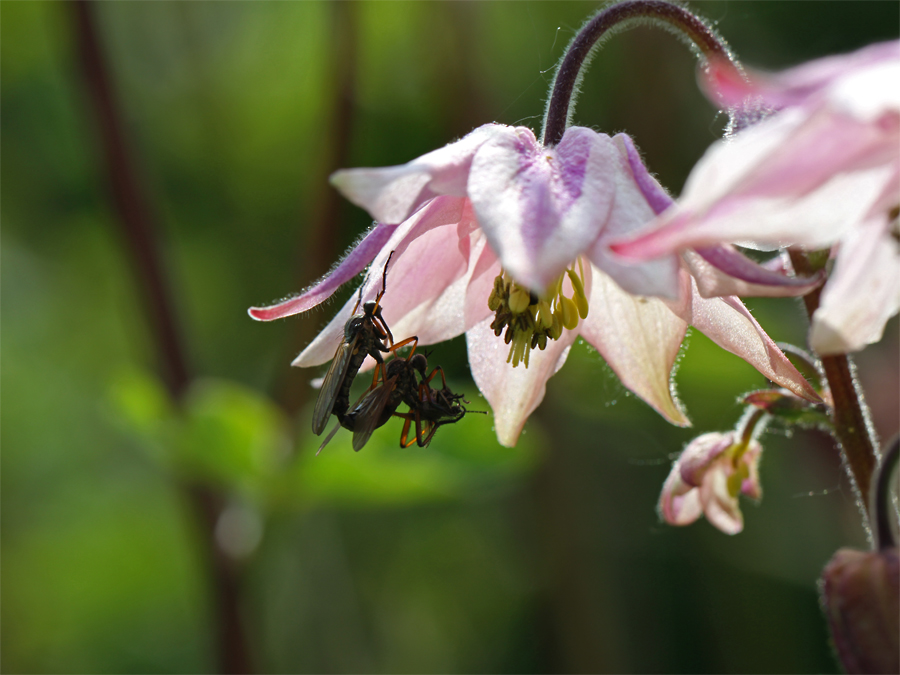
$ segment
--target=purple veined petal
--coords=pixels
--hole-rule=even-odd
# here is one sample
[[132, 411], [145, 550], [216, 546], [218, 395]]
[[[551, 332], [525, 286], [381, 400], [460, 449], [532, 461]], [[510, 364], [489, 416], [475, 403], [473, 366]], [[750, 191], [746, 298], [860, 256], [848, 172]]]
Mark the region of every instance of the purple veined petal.
[[677, 399], [671, 379], [671, 373], [688, 325], [658, 299], [637, 297], [625, 292], [608, 276], [600, 270], [587, 266], [586, 279], [591, 281], [589, 297], [590, 312], [577, 329], [587, 342], [597, 349], [625, 386], [641, 398], [670, 422], [679, 426], [690, 426], [690, 422]]
[[898, 139], [865, 125], [824, 113], [810, 123], [799, 110], [787, 110], [735, 136], [733, 141], [716, 143], [702, 158], [691, 174], [679, 204], [663, 212], [643, 235], [610, 245], [613, 251], [625, 257], [640, 260], [653, 258], [686, 248], [696, 248], [745, 240], [781, 246], [795, 244], [813, 248], [831, 245], [862, 220], [893, 175]]
[[345, 283], [363, 271], [394, 233], [396, 226], [375, 224], [366, 234], [325, 277], [300, 295], [268, 307], [253, 307], [248, 310], [249, 316], [260, 321], [270, 321], [304, 312], [320, 304], [326, 300]]
[[710, 432], [693, 439], [687, 446], [678, 460], [681, 478], [685, 483], [694, 487], [701, 487], [706, 472], [721, 454], [730, 448], [737, 440], [734, 432], [724, 433]]
[[703, 333], [719, 346], [745, 360], [767, 378], [804, 399], [817, 402], [822, 400], [812, 387], [765, 332], [739, 299], [733, 296], [720, 298], [701, 298], [693, 279], [684, 271], [682, 281], [686, 288], [690, 284], [689, 302], [684, 304], [667, 303], [672, 311]]
[[411, 244], [433, 230], [448, 225], [452, 228], [459, 220], [465, 200], [461, 198], [442, 197], [434, 200], [401, 225], [395, 227], [389, 239], [383, 244], [371, 263], [368, 274], [359, 292], [354, 294], [326, 327], [301, 353], [291, 364], [298, 367], [310, 367], [326, 362], [331, 358], [340, 343], [344, 324], [352, 315], [354, 307], [374, 299], [382, 289], [384, 267], [389, 257], [391, 261], [384, 297], [382, 301], [383, 312], [390, 326], [391, 304], [395, 295], [398, 301], [419, 291], [428, 291], [417, 286], [410, 289], [394, 271], [399, 266], [402, 271], [410, 262], [425, 267], [428, 261], [412, 256], [403, 262], [407, 250]]
[[[383, 301], [383, 315], [397, 340], [416, 334], [422, 346], [450, 339], [465, 332], [475, 324], [472, 310], [469, 306], [469, 286], [476, 269], [472, 259], [479, 260], [486, 245], [483, 234], [478, 228], [467, 225], [465, 221], [475, 221], [467, 198], [443, 197], [435, 201], [444, 200], [448, 205], [431, 220], [436, 223], [438, 215], [442, 224], [433, 226], [397, 251], [389, 275], [389, 289]], [[490, 288], [481, 300], [481, 314], [476, 318], [480, 321], [490, 314], [487, 302]]]
[[813, 314], [810, 341], [812, 348], [822, 356], [856, 351], [881, 339], [887, 320], [900, 311], [900, 244], [888, 230], [890, 226], [886, 218], [881, 221], [870, 221], [847, 236], [843, 241], [832, 273], [822, 292], [819, 309]]
[[616, 186], [614, 200], [605, 226], [597, 239], [588, 250], [588, 255], [592, 263], [606, 273], [624, 290], [634, 295], [654, 296], [677, 299], [680, 262], [675, 254], [640, 263], [621, 258], [609, 249], [609, 244], [640, 230], [655, 218], [658, 208], [662, 210], [671, 204], [671, 200], [662, 188], [646, 170], [630, 138], [622, 133], [612, 139], [617, 151], [615, 159], [618, 169], [612, 172]]
[[700, 489], [700, 501], [703, 507], [704, 514], [710, 523], [725, 534], [734, 535], [742, 532], [744, 523], [737, 497], [731, 495], [728, 489], [728, 475], [723, 466], [718, 466], [709, 470]]
[[689, 486], [682, 481], [677, 463], [673, 467], [663, 486], [658, 505], [660, 515], [669, 525], [682, 526], [695, 522], [702, 514], [699, 489]]
[[571, 262], [593, 243], [607, 222], [615, 191], [615, 149], [608, 137], [584, 128], [570, 127], [557, 147], [543, 148], [528, 128], [516, 127], [499, 132], [479, 148], [472, 163], [468, 189], [478, 220], [503, 266], [519, 283], [541, 292], [560, 275]]
[[509, 350], [502, 337], [498, 338], [490, 327], [493, 317], [489, 317], [466, 332], [469, 361], [473, 379], [493, 410], [495, 430], [500, 444], [509, 447], [514, 446], [528, 417], [539, 405], [546, 393], [546, 381], [561, 368], [577, 335], [575, 331], [564, 330], [559, 340], [549, 340], [545, 350], [532, 350], [527, 368], [522, 364], [515, 368], [506, 362]]
[[476, 129], [458, 141], [424, 155], [406, 164], [392, 167], [347, 169], [335, 172], [331, 177], [331, 183], [352, 202], [368, 211], [378, 222], [397, 223], [405, 220], [425, 203], [439, 195], [462, 197], [466, 196], [466, 186], [473, 156], [482, 144], [507, 128], [503, 125], [487, 124]]
[[682, 256], [697, 284], [699, 293], [703, 297], [729, 296], [786, 297], [804, 295], [821, 283], [824, 278], [824, 270], [811, 277], [790, 277], [753, 261], [738, 251], [732, 245], [723, 244], [694, 250], [688, 249], [683, 251]]
[[655, 178], [650, 174], [642, 160], [639, 153], [632, 140], [627, 134], [617, 134], [612, 140], [626, 157], [632, 178], [655, 214], [660, 214], [673, 204], [674, 200]]

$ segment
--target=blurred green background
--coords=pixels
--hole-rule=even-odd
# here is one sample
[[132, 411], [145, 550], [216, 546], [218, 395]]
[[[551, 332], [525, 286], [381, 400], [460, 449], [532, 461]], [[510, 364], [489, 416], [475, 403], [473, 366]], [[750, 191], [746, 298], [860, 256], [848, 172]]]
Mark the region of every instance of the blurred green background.
[[[2, 287], [2, 672], [209, 672], [224, 667], [219, 635], [226, 603], [238, 615], [252, 669], [263, 672], [835, 672], [814, 587], [819, 570], [840, 545], [865, 546], [854, 501], [834, 448], [821, 433], [772, 431], [764, 439], [762, 503], [744, 503], [746, 531], [728, 538], [703, 521], [680, 530], [660, 525], [654, 506], [674, 453], [698, 432], [731, 428], [740, 413], [735, 397], [765, 383], [754, 369], [693, 334], [676, 378], [695, 429], [673, 428], [622, 387], [595, 352], [578, 344], [514, 450], [497, 445], [489, 416], [474, 415], [440, 431], [429, 448], [398, 449], [399, 422], [389, 424], [357, 455], [343, 433], [317, 459], [309, 427], [315, 373], [288, 368], [291, 359], [328, 319], [337, 304], [270, 325], [250, 321], [245, 310], [301, 289], [322, 273], [369, 224], [368, 215], [339, 199], [326, 180], [337, 166], [377, 166], [406, 162], [489, 121], [538, 127], [552, 67], [595, 3], [107, 2], [92, 8], [133, 162], [157, 232], [193, 381], [179, 405], [167, 394], [138, 284], [111, 198], [97, 122], [78, 57], [73, 4], [0, 3]], [[662, 182], [677, 193], [692, 165], [719, 133], [725, 120], [698, 93], [692, 54], [669, 33], [644, 27], [615, 37], [593, 62], [576, 112], [575, 123], [632, 135]], [[900, 8], [896, 2], [740, 2], [693, 3], [716, 25], [747, 65], [773, 69], [897, 36]], [[882, 437], [897, 432], [898, 347], [896, 319], [882, 342], [858, 357], [860, 373]], [[748, 302], [774, 339], [804, 343], [805, 319], [796, 301]], [[462, 339], [432, 353], [476, 408], [487, 408], [469, 379]]]

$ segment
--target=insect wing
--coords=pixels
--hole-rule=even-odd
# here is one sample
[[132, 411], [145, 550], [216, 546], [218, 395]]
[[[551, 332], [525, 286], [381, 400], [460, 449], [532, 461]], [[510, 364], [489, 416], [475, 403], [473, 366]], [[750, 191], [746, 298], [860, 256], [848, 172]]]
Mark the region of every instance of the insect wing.
[[359, 451], [368, 441], [375, 429], [388, 420], [382, 419], [385, 408], [390, 400], [396, 383], [396, 378], [391, 378], [382, 385], [369, 392], [354, 409], [356, 417], [352, 444], [354, 451]]
[[338, 348], [326, 374], [315, 405], [312, 424], [314, 434], [319, 435], [324, 431], [334, 406], [335, 400], [346, 375], [348, 367], [358, 336], [354, 336], [351, 342], [342, 341]]
[[341, 423], [337, 422], [330, 433], [326, 437], [321, 444], [319, 448], [316, 453], [316, 456], [318, 456], [324, 448], [332, 439], [336, 435], [337, 431], [341, 428]]

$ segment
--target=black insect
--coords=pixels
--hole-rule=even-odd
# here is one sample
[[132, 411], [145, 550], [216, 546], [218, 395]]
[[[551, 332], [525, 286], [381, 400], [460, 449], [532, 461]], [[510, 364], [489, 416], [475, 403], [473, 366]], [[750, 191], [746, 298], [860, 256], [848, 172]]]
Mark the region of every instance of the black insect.
[[324, 379], [313, 413], [312, 430], [317, 436], [323, 432], [332, 413], [340, 418], [346, 414], [349, 408], [349, 396], [352, 383], [366, 357], [370, 356], [378, 363], [377, 368], [384, 369], [382, 353], [392, 352], [416, 339], [411, 338], [395, 344], [390, 330], [382, 315], [381, 300], [386, 290], [386, 278], [392, 252], [384, 266], [382, 288], [375, 300], [364, 303], [362, 314], [356, 314], [345, 324], [343, 337]]
[[[424, 373], [425, 367], [421, 370], [423, 378], [417, 389], [415, 400], [404, 396], [404, 401], [409, 407], [409, 412], [394, 414], [405, 419], [400, 441], [401, 447], [409, 447], [414, 441], [421, 447], [426, 447], [434, 436], [438, 428], [444, 425], [458, 422], [469, 412], [484, 412], [482, 411], [470, 411], [462, 405], [468, 403], [461, 394], [453, 393], [447, 385], [443, 370], [439, 365], [426, 377]], [[442, 389], [431, 388], [430, 382], [438, 373], [441, 377]], [[409, 431], [414, 424], [416, 434], [409, 440]]]
[[[371, 388], [350, 411], [338, 415], [339, 422], [321, 445], [319, 451], [326, 445], [341, 426], [353, 432], [353, 448], [357, 451], [363, 447], [376, 429], [385, 424], [393, 416], [405, 419], [400, 445], [406, 448], [415, 442], [421, 447], [427, 446], [440, 426], [459, 421], [469, 411], [459, 402], [466, 403], [462, 394], [453, 393], [447, 385], [442, 368], [437, 367], [427, 374], [427, 359], [423, 354], [411, 354], [405, 358], [394, 359], [387, 364], [382, 383]], [[429, 385], [437, 374], [441, 375], [442, 389], [434, 389]], [[401, 403], [405, 403], [409, 408], [408, 412], [396, 412]], [[415, 424], [415, 435], [411, 440], [408, 435]]]

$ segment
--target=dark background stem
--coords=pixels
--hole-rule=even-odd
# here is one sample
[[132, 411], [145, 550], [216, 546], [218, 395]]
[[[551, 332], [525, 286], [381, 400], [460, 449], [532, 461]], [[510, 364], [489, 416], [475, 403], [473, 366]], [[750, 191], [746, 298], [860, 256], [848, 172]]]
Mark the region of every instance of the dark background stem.
[[876, 550], [883, 550], [896, 547], [897, 542], [891, 529], [891, 519], [889, 514], [892, 510], [891, 497], [891, 478], [897, 468], [898, 456], [900, 452], [900, 435], [894, 437], [887, 447], [878, 470], [875, 489], [871, 506], [875, 532], [874, 545]]
[[[872, 437], [874, 432], [870, 424], [861, 391], [856, 380], [852, 363], [846, 354], [820, 357], [833, 402], [831, 413], [835, 436], [839, 444], [848, 470], [865, 513], [871, 519], [869, 497], [873, 473], [877, 464], [876, 440]], [[790, 249], [791, 262], [797, 274], [806, 276], [814, 274], [816, 270], [805, 255], [798, 250]], [[810, 321], [819, 305], [822, 287], [818, 287], [803, 298]]]
[[[552, 92], [545, 119], [542, 141], [547, 146], [557, 145], [561, 140], [566, 129], [572, 97], [583, 66], [596, 43], [611, 29], [623, 22], [641, 19], [651, 19], [665, 22], [675, 27], [690, 39], [707, 57], [716, 56], [727, 62], [735, 63], [726, 43], [715, 35], [714, 31], [696, 16], [680, 6], [661, 0], [625, 0], [602, 10], [581, 29], [569, 46], [566, 54], [556, 73]], [[740, 66], [734, 65], [740, 72]]]
[[[121, 115], [114, 94], [114, 89], [97, 30], [95, 5], [88, 0], [79, 0], [71, 4], [75, 27], [79, 62], [87, 92], [88, 103], [97, 128], [97, 140], [102, 157], [107, 181], [123, 243], [130, 259], [156, 349], [163, 378], [173, 400], [180, 401], [190, 385], [191, 377], [170, 293], [166, 281], [154, 220], [138, 179], [135, 163], [130, 156]], [[204, 566], [211, 580], [214, 605], [210, 613], [215, 626], [218, 669], [224, 673], [251, 673], [246, 639], [239, 609], [240, 571], [236, 563], [216, 543], [215, 528], [225, 503], [224, 497], [206, 485], [179, 483], [179, 488], [189, 504], [201, 533]]]

